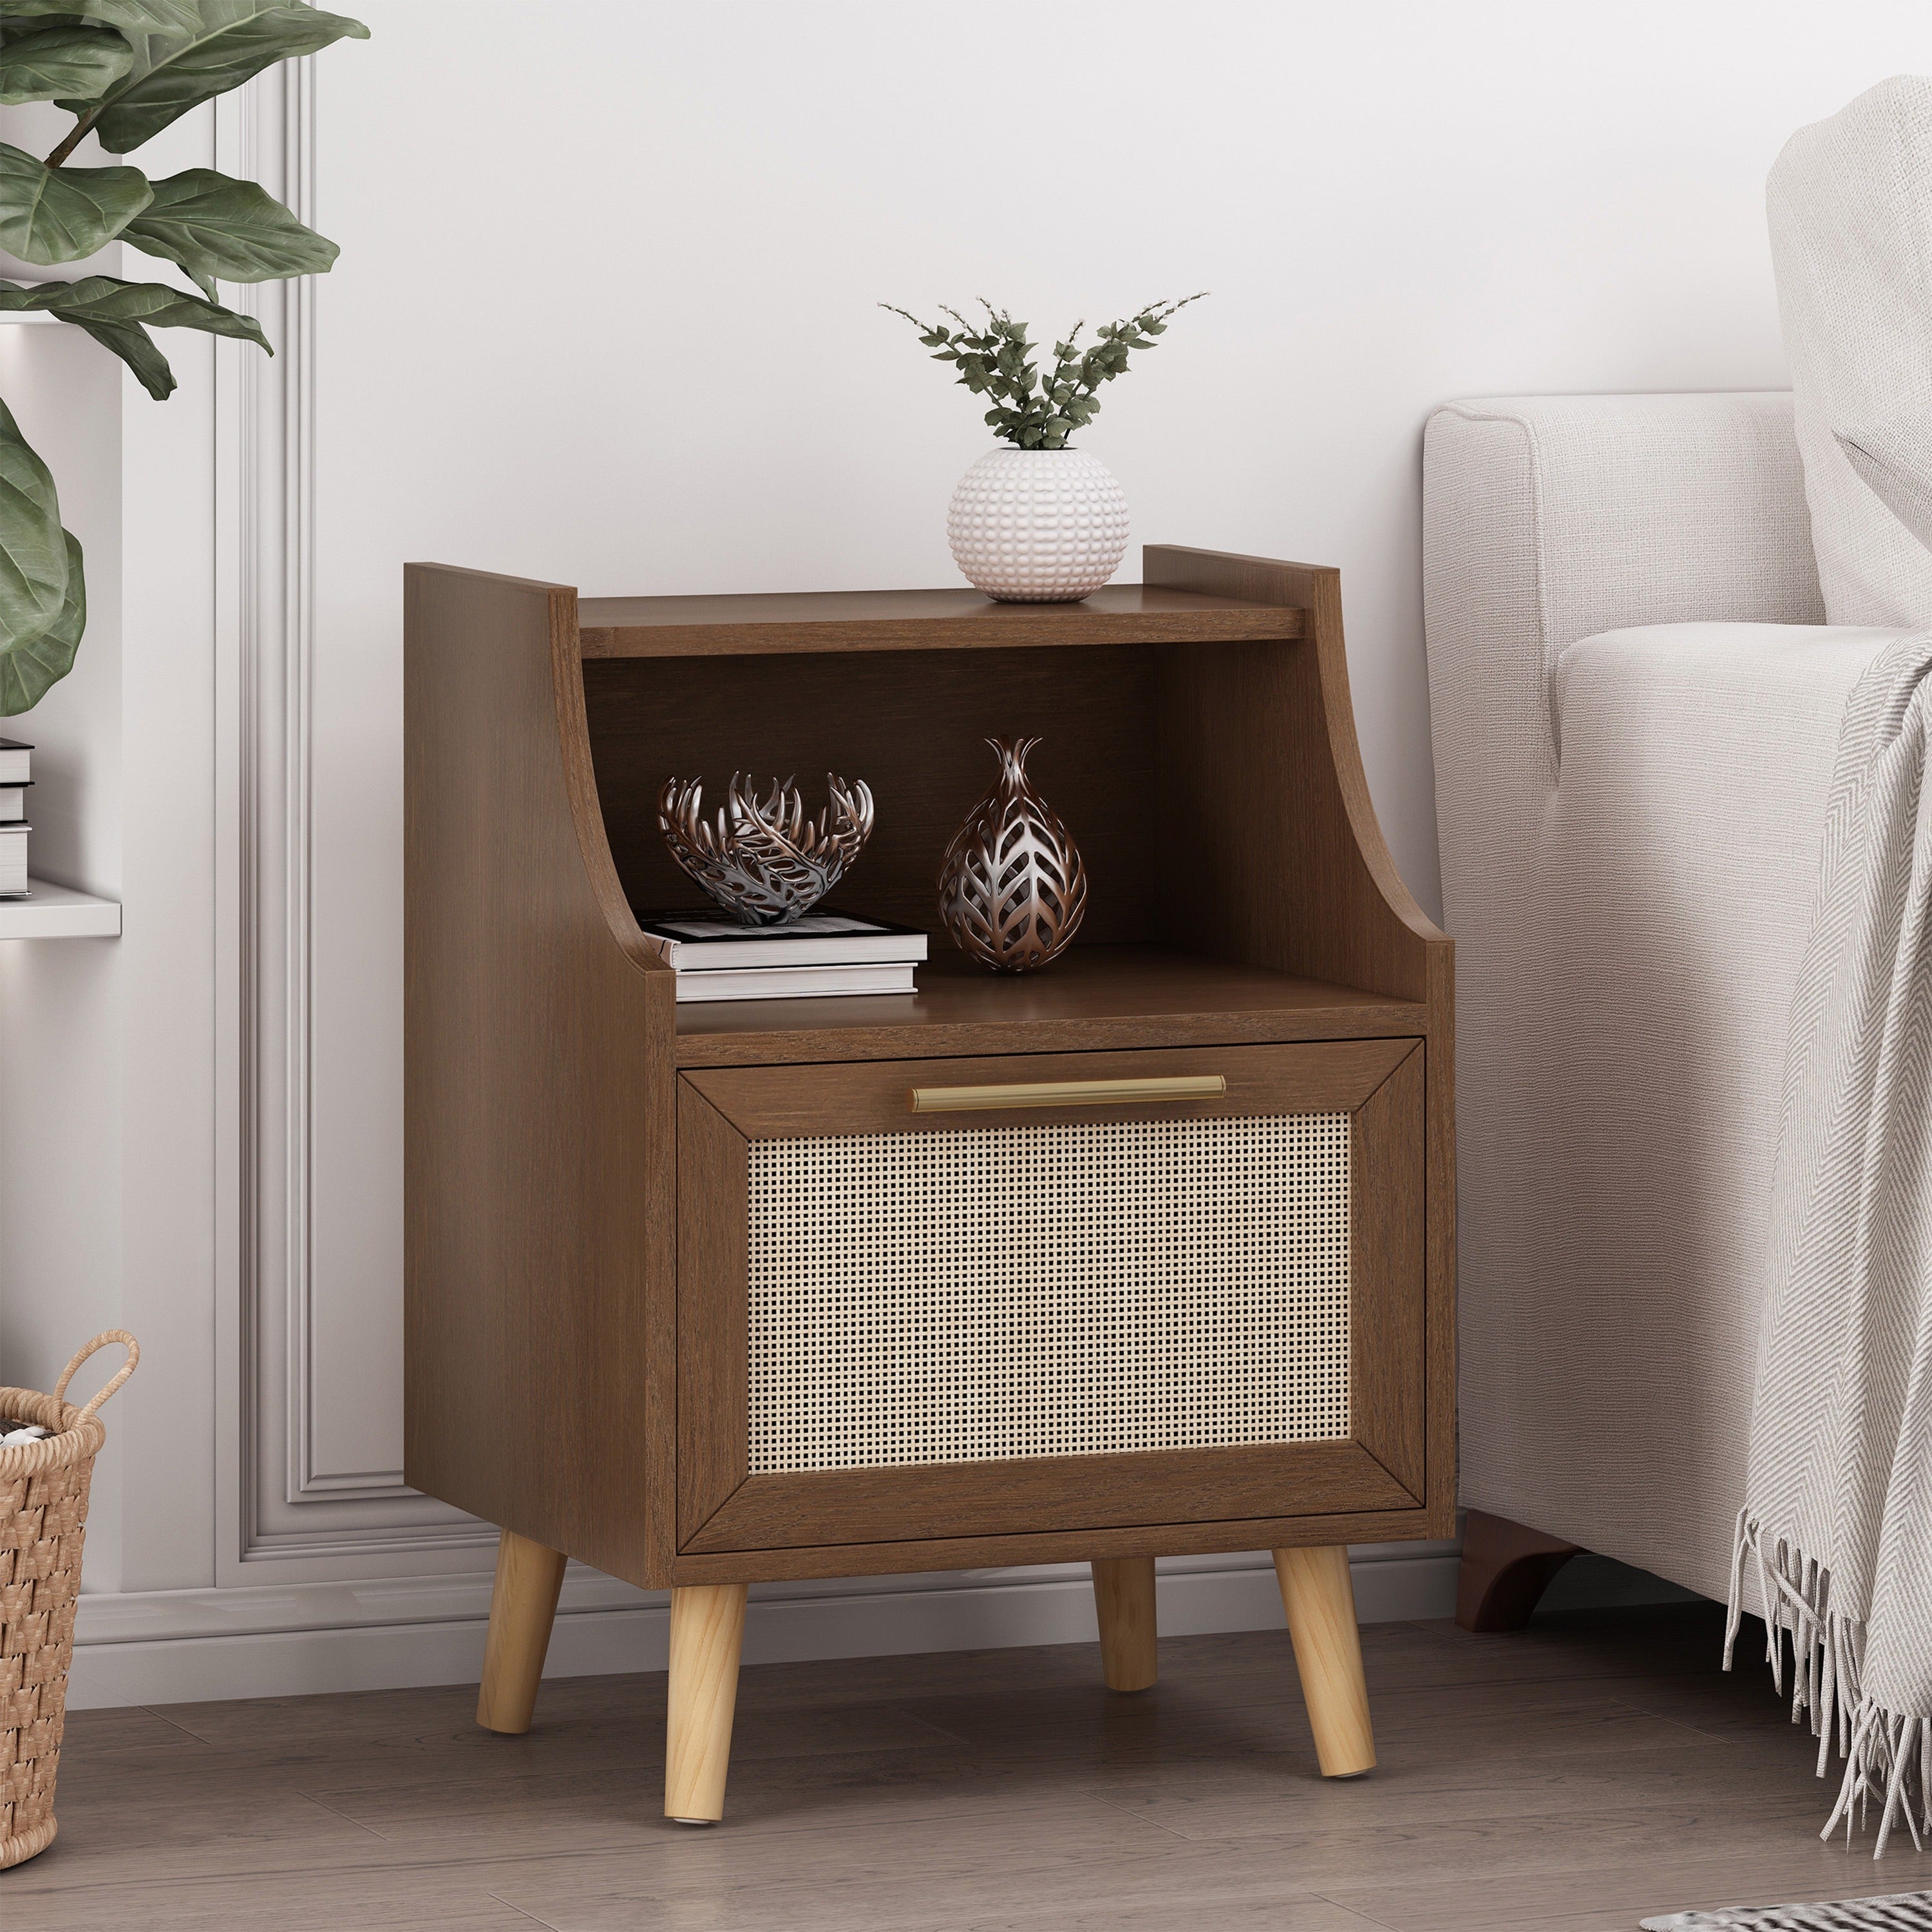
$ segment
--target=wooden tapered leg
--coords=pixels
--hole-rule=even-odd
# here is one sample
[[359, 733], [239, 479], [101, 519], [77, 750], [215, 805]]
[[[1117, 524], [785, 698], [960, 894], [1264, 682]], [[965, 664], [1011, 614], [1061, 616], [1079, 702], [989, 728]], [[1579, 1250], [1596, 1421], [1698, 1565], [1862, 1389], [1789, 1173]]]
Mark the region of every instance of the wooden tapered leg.
[[1104, 1679], [1110, 1690], [1134, 1693], [1151, 1688], [1157, 1679], [1155, 1562], [1152, 1556], [1094, 1559], [1091, 1564]]
[[671, 1593], [665, 1798], [665, 1815], [676, 1822], [692, 1824], [713, 1823], [722, 1817], [748, 1586], [733, 1584], [674, 1588]]
[[1347, 1549], [1340, 1546], [1276, 1550], [1274, 1558], [1322, 1773], [1326, 1778], [1352, 1778], [1374, 1767], [1376, 1757]]
[[520, 1734], [529, 1730], [566, 1561], [565, 1555], [506, 1529], [501, 1532], [477, 1712], [478, 1724], [501, 1733]]

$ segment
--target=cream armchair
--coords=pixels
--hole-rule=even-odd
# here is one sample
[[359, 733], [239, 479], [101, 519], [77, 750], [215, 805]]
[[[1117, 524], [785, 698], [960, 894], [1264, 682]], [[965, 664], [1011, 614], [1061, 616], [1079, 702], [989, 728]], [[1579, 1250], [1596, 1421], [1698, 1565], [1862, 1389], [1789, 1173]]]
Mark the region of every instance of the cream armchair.
[[1840, 716], [1858, 676], [1897, 631], [1826, 627], [1789, 397], [1778, 394], [1482, 400], [1444, 406], [1429, 422], [1425, 444], [1424, 590], [1445, 915], [1458, 958], [1461, 1496], [1470, 1509], [1460, 1616], [1474, 1628], [1520, 1622], [1556, 1562], [1573, 1546], [1609, 1555], [1714, 1597], [1726, 1590], [1734, 1516], [1742, 1496], [1786, 1012], [1807, 930]]

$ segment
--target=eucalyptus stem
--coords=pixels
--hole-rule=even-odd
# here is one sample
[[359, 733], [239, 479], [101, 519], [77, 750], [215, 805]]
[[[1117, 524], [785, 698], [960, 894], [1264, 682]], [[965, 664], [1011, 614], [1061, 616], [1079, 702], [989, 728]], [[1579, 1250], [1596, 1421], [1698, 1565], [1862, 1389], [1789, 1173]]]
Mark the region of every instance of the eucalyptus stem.
[[975, 326], [951, 307], [940, 310], [958, 326], [926, 323], [908, 311], [883, 302], [879, 305], [914, 323], [934, 358], [958, 369], [958, 382], [994, 404], [983, 418], [1000, 436], [1022, 448], [1064, 449], [1070, 436], [1091, 422], [1098, 412], [1097, 389], [1127, 370], [1130, 352], [1151, 348], [1174, 312], [1208, 293], [1203, 291], [1181, 300], [1155, 302], [1132, 316], [1100, 327], [1093, 346], [1076, 353], [1077, 339], [1084, 320], [1054, 344], [1051, 374], [1042, 380], [1039, 365], [1030, 359], [1028, 326], [978, 297], [988, 318], [983, 326]]

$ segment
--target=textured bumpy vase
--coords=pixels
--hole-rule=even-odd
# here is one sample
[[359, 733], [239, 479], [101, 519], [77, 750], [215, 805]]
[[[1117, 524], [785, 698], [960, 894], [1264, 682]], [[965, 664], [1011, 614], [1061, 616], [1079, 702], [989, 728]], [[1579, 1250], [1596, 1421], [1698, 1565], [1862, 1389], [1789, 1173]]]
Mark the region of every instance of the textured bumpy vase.
[[1082, 920], [1087, 898], [1087, 876], [1078, 850], [1066, 828], [1028, 783], [1023, 765], [1039, 739], [988, 740], [1002, 768], [998, 782], [974, 808], [947, 848], [939, 877], [940, 915], [959, 950], [997, 971], [1022, 972], [1046, 965], [1069, 944]]
[[1096, 459], [1077, 449], [1028, 450], [1002, 444], [980, 459], [961, 480], [950, 506], [948, 532], [952, 556], [964, 576], [996, 601], [1076, 602], [1107, 583], [1118, 568], [1126, 548], [1129, 527], [1126, 499], [1116, 480]]

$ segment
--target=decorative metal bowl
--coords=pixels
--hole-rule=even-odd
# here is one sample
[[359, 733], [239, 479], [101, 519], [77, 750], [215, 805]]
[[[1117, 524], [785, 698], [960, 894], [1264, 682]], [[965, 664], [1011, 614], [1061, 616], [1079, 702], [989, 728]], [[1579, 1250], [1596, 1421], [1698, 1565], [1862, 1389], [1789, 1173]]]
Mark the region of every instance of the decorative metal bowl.
[[943, 922], [958, 948], [996, 971], [1024, 972], [1047, 964], [1070, 944], [1084, 914], [1088, 887], [1083, 860], [1072, 835], [1028, 781], [1024, 761], [1040, 740], [986, 740], [1000, 764], [1000, 777], [969, 815], [946, 850], [939, 878], [939, 908]]
[[859, 856], [874, 826], [874, 801], [867, 784], [826, 774], [830, 803], [813, 819], [806, 819], [800, 794], [791, 782], [772, 780], [769, 795], [758, 799], [748, 776], [734, 772], [724, 805], [712, 823], [702, 814], [702, 780], [668, 779], [658, 800], [660, 828], [675, 862], [720, 906], [748, 927], [776, 926], [794, 920], [824, 896]]

